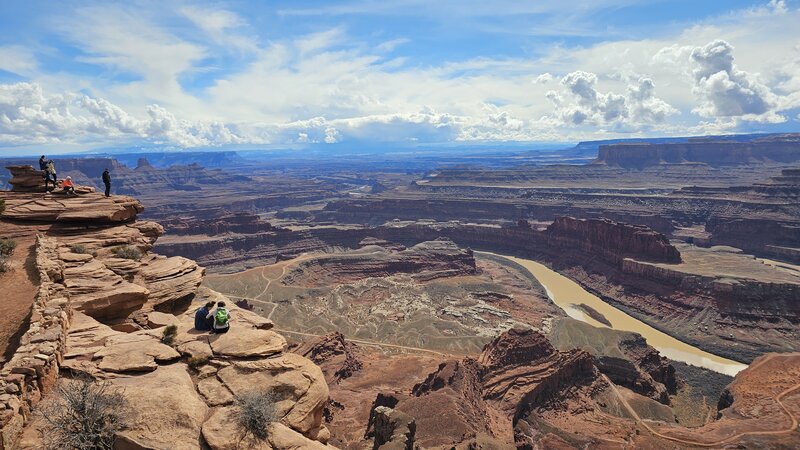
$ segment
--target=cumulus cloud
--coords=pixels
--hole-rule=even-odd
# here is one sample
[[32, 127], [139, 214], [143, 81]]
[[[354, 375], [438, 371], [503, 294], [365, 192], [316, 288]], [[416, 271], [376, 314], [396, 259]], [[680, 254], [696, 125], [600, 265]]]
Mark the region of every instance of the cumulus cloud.
[[554, 80], [554, 76], [551, 74], [547, 72], [546, 72], [537, 76], [532, 82], [535, 84], [546, 84]]
[[716, 40], [704, 46], [694, 48], [690, 56], [695, 66], [693, 73], [695, 84], [693, 90], [700, 103], [693, 111], [704, 117], [740, 117], [747, 120], [778, 122], [786, 120], [774, 112], [778, 102], [776, 95], [754, 75], [738, 69], [734, 63], [733, 48], [729, 43], [723, 40]]
[[238, 136], [227, 126], [219, 122], [193, 122], [177, 119], [172, 113], [157, 105], [151, 105], [147, 107], [148, 118], [142, 119], [137, 118], [107, 100], [74, 93], [48, 94], [38, 84], [22, 82], [11, 84], [0, 84], [0, 142], [15, 143], [61, 143], [66, 138], [71, 143], [78, 141], [94, 141], [120, 137], [125, 138], [139, 138], [159, 143], [183, 147], [212, 146], [242, 142], [242, 137]]
[[643, 77], [627, 87], [625, 94], [610, 92], [601, 92], [597, 90], [598, 76], [592, 72], [576, 71], [568, 74], [561, 79], [560, 83], [563, 87], [561, 91], [548, 91], [547, 96], [554, 105], [554, 113], [549, 117], [570, 125], [613, 125], [629, 128], [645, 127], [663, 122], [668, 115], [675, 114], [677, 110], [655, 95], [655, 84], [651, 79]]

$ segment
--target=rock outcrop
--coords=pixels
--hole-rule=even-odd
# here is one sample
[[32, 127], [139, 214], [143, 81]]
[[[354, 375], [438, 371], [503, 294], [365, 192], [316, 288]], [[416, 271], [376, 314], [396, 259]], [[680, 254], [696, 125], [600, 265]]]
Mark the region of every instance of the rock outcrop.
[[0, 197], [6, 204], [5, 210], [0, 214], [0, 218], [20, 221], [51, 222], [86, 222], [95, 224], [128, 222], [135, 219], [144, 209], [141, 203], [132, 197], [122, 196], [105, 197], [101, 194], [89, 193], [66, 197], [50, 193], [45, 194], [41, 197], [26, 193], [0, 191]]
[[477, 361], [484, 367], [483, 382], [483, 394], [486, 399], [494, 402], [500, 410], [504, 412], [515, 421], [527, 412], [540, 405], [554, 396], [567, 385], [579, 385], [593, 382], [597, 377], [598, 373], [591, 355], [581, 350], [574, 350], [567, 352], [557, 352], [544, 335], [532, 330], [518, 330], [512, 329], [497, 338], [485, 348]]
[[351, 343], [338, 331], [315, 339], [311, 339], [292, 349], [292, 352], [306, 357], [322, 367], [326, 380], [338, 381], [349, 377], [363, 368], [363, 364], [359, 357], [358, 347]]
[[563, 318], [553, 322], [548, 338], [555, 347], [563, 351], [579, 347], [595, 356], [597, 368], [616, 384], [626, 387], [636, 392], [665, 404], [670, 404], [670, 395], [676, 393], [678, 385], [675, 369], [667, 358], [663, 357], [638, 334], [597, 327], [569, 318]]
[[284, 278], [283, 282], [289, 285], [299, 284], [309, 286], [327, 285], [337, 283], [348, 283], [367, 278], [384, 277], [399, 274], [408, 274], [420, 281], [428, 281], [439, 278], [477, 273], [474, 256], [471, 250], [459, 248], [455, 243], [448, 239], [440, 239], [432, 241], [423, 242], [405, 250], [393, 251], [377, 246], [367, 246], [350, 253], [327, 255], [305, 261]]
[[701, 163], [716, 166], [751, 164], [755, 162], [789, 162], [800, 161], [800, 139], [795, 135], [773, 136], [748, 142], [739, 142], [711, 141], [704, 139], [691, 139], [686, 143], [625, 143], [600, 145], [597, 162], [628, 168], [641, 168], [654, 165], [669, 164]]
[[[322, 370], [307, 358], [286, 351], [286, 339], [271, 330], [272, 322], [236, 305], [222, 295], [200, 287], [204, 271], [187, 258], [158, 256], [148, 251], [163, 229], [154, 223], [109, 220], [105, 214], [82, 214], [79, 222], [59, 214], [24, 219], [3, 215], [4, 220], [19, 220], [18, 233], [37, 233], [36, 263], [39, 273], [40, 285], [30, 325], [12, 359], [0, 369], [0, 449], [20, 449], [20, 437], [27, 429], [24, 448], [40, 448], [36, 430], [41, 424], [32, 413], [42, 399], [52, 394], [61, 374], [83, 375], [110, 383], [110, 388], [122, 393], [130, 410], [136, 410], [117, 437], [117, 446], [127, 449], [172, 448], [178, 449], [235, 448], [244, 436], [232, 421], [232, 403], [236, 396], [259, 388], [275, 395], [276, 420], [268, 426], [268, 440], [255, 442], [253, 447], [273, 449], [325, 449], [330, 433], [323, 424], [323, 410], [330, 396]], [[226, 334], [211, 334], [194, 330], [194, 309], [206, 301], [226, 301], [231, 315], [231, 330]], [[39, 200], [46, 208], [58, 203], [47, 195]], [[227, 440], [215, 441], [221, 425]], [[175, 325], [174, 334], [166, 335], [167, 325]]]
[[545, 231], [548, 238], [573, 250], [581, 248], [591, 252], [599, 252], [613, 259], [628, 257], [668, 263], [679, 263], [681, 259], [680, 253], [663, 234], [656, 232], [645, 226], [632, 225], [599, 219], [577, 219], [570, 217], [563, 217], [555, 220]]

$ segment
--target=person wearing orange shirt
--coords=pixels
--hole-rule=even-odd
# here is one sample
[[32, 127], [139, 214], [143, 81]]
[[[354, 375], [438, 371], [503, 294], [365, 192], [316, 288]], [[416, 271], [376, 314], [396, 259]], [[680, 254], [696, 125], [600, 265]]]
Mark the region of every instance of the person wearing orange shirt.
[[67, 176], [62, 182], [62, 188], [64, 192], [68, 195], [77, 195], [74, 188], [74, 185], [71, 179], [71, 176]]

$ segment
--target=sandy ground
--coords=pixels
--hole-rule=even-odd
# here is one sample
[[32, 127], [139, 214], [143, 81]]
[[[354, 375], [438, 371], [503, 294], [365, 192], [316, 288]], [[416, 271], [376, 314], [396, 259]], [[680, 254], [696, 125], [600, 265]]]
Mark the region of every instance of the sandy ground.
[[0, 315], [0, 360], [5, 361], [17, 346], [16, 342], [27, 327], [32, 304], [34, 300], [38, 283], [35, 267], [35, 239], [34, 235], [18, 236], [10, 230], [0, 224], [0, 236], [13, 238], [17, 242], [17, 246], [9, 261], [10, 270], [5, 273], [0, 274], [0, 307], [3, 311]]

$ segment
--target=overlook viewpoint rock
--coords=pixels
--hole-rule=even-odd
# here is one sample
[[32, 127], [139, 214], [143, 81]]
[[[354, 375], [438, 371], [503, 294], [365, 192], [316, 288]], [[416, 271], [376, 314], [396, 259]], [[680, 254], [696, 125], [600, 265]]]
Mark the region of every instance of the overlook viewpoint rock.
[[[328, 387], [321, 369], [307, 358], [287, 351], [286, 338], [271, 330], [273, 322], [238, 306], [222, 295], [201, 286], [205, 270], [193, 261], [179, 256], [165, 257], [150, 251], [164, 229], [156, 223], [136, 220], [143, 207], [136, 199], [123, 196], [106, 197], [90, 191], [75, 196], [38, 192], [32, 181], [22, 182], [31, 170], [14, 168], [15, 192], [0, 192], [7, 208], [0, 215], [0, 232], [30, 246], [23, 246], [33, 259], [25, 264], [39, 275], [29, 280], [35, 292], [30, 320], [22, 323], [3, 323], [3, 327], [18, 327], [19, 341], [10, 340], [4, 350], [9, 356], [0, 369], [0, 450], [42, 448], [38, 431], [45, 424], [35, 412], [40, 403], [55, 395], [55, 388], [68, 378], [80, 375], [107, 382], [122, 393], [134, 417], [116, 437], [119, 449], [240, 449], [244, 438], [234, 424], [232, 404], [235, 396], [258, 388], [275, 393], [276, 419], [269, 426], [269, 439], [252, 443], [245, 448], [284, 449], [325, 449], [330, 434], [323, 424], [323, 409], [328, 401]], [[226, 301], [231, 315], [231, 330], [225, 334], [211, 334], [194, 330], [194, 311], [206, 301]], [[163, 341], [165, 326], [177, 327], [171, 342]], [[14, 271], [23, 277], [24, 266]]]

